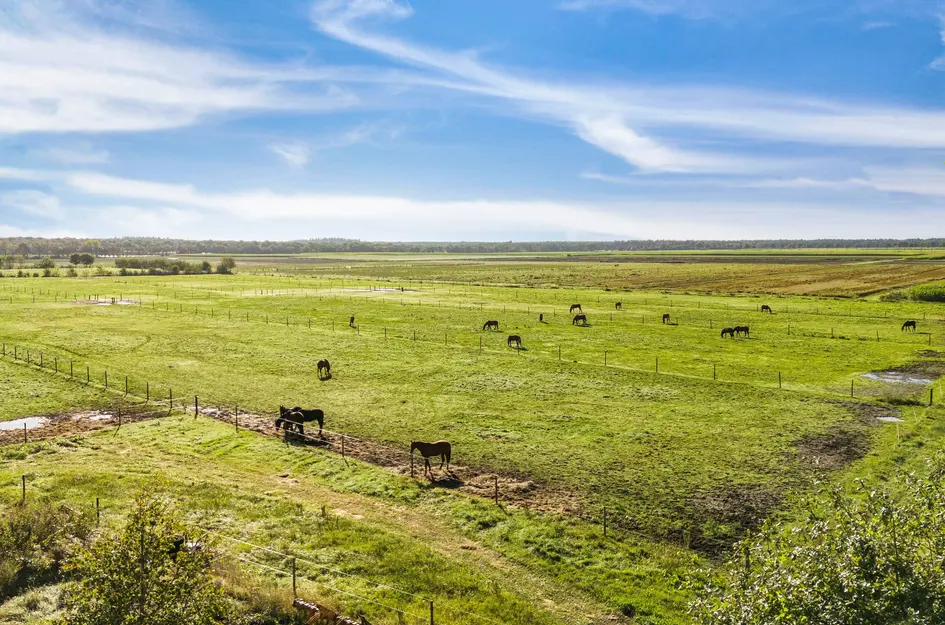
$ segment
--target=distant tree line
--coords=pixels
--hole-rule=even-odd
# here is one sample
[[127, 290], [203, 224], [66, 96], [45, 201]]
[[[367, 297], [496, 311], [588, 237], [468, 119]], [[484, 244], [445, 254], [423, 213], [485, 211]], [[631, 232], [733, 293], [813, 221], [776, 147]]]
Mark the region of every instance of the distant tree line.
[[[192, 263], [178, 259], [127, 257], [120, 257], [115, 259], [115, 265], [124, 276], [135, 270], [152, 275], [206, 274], [214, 272], [214, 268], [208, 260], [200, 263]], [[230, 274], [236, 265], [235, 261], [230, 257], [224, 257], [217, 265], [215, 269], [218, 274]]]
[[429, 252], [452, 253], [517, 253], [623, 251], [743, 250], [760, 249], [898, 248], [945, 248], [945, 239], [826, 239], [804, 240], [766, 239], [731, 241], [703, 240], [550, 241], [536, 242], [373, 242], [354, 239], [325, 238], [289, 241], [229, 241], [168, 239], [148, 237], [124, 237], [108, 239], [45, 238], [0, 238], [0, 255], [16, 255], [26, 257], [48, 256], [66, 258], [75, 253], [86, 253], [98, 256], [199, 254], [287, 254], [337, 252], [353, 252], [416, 253]]

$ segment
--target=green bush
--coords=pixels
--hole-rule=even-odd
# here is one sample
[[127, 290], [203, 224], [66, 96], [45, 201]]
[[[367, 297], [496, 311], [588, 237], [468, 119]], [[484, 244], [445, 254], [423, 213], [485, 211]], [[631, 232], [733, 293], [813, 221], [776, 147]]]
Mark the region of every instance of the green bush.
[[114, 535], [105, 536], [80, 551], [69, 564], [68, 570], [76, 580], [66, 594], [66, 625], [115, 625], [131, 623], [145, 623], [149, 625], [210, 625], [225, 622], [228, 608], [221, 589], [215, 582], [211, 570], [214, 553], [205, 536], [182, 523], [165, 504], [150, 499], [139, 499], [123, 530]]
[[49, 583], [57, 579], [64, 562], [73, 555], [75, 549], [90, 535], [92, 527], [90, 519], [63, 506], [29, 505], [10, 508], [0, 519], [0, 603], [27, 588]]
[[931, 302], [945, 302], [945, 284], [937, 284], [933, 285], [923, 285], [912, 288], [910, 292], [912, 299]]
[[930, 625], [945, 621], [945, 461], [939, 457], [926, 478], [909, 475], [875, 490], [860, 484], [853, 496], [837, 489], [826, 491], [810, 506], [806, 521], [792, 527], [776, 524], [766, 526], [758, 538], [748, 538], [737, 546], [738, 555], [720, 573], [710, 574], [702, 586], [702, 597], [694, 606], [699, 622], [720, 625]]

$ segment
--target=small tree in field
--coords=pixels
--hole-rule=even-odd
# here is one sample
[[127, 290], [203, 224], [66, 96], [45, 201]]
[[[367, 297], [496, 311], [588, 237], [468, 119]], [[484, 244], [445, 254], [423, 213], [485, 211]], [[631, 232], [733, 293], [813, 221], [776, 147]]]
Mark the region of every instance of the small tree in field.
[[205, 538], [186, 526], [163, 504], [153, 500], [139, 499], [123, 530], [114, 535], [101, 538], [78, 555], [70, 564], [68, 570], [77, 581], [67, 591], [65, 625], [121, 625], [133, 623], [143, 625], [214, 625], [225, 621], [226, 606], [221, 589], [215, 583], [211, 574], [212, 552], [206, 544]]
[[95, 261], [95, 256], [89, 253], [84, 253], [79, 256], [80, 263], [88, 267], [92, 265]]
[[79, 253], [74, 253], [70, 255], [70, 265], [76, 266], [82, 263], [82, 255]]
[[822, 493], [823, 504], [811, 504], [806, 521], [791, 529], [776, 524], [765, 529], [760, 537], [739, 544], [739, 553], [722, 574], [712, 574], [700, 601], [694, 606], [701, 623], [717, 625], [931, 625], [945, 621], [945, 458], [939, 456], [927, 478], [911, 475], [878, 489], [867, 489], [862, 483], [854, 497], [837, 489]]
[[231, 257], [223, 257], [220, 262], [217, 266], [217, 273], [222, 274], [230, 274], [236, 265], [235, 260]]

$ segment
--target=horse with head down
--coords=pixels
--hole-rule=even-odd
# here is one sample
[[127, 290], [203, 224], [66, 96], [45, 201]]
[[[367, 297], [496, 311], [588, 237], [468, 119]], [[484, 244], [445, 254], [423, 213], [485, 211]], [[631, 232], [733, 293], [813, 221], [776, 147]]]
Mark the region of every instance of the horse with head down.
[[730, 336], [731, 338], [735, 338], [735, 329], [733, 328], [723, 328], [721, 332], [721, 338], [725, 338], [726, 336]]
[[482, 330], [494, 330], [499, 331], [499, 322], [496, 320], [487, 320], [483, 326]]
[[275, 424], [276, 429], [283, 428], [287, 433], [292, 431], [293, 429], [304, 436], [304, 427], [305, 417], [301, 412], [287, 409], [283, 406], [280, 406], [280, 416], [276, 419]]
[[325, 417], [323, 410], [319, 409], [304, 409], [298, 406], [288, 409], [283, 406], [280, 406], [280, 415], [284, 416], [293, 413], [297, 413], [301, 414], [303, 418], [302, 423], [309, 423], [314, 421], [318, 423], [319, 427], [319, 436], [322, 436]]
[[583, 310], [581, 304], [577, 303], [570, 305], [569, 312], [569, 314], [574, 312], [576, 310], [583, 312]]

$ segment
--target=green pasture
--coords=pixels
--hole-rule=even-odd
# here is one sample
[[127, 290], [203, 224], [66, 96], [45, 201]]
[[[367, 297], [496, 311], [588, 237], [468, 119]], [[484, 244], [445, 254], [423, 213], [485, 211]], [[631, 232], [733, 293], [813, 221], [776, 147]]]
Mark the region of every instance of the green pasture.
[[[455, 446], [455, 462], [477, 472], [496, 471], [534, 481], [543, 492], [560, 493], [563, 501], [597, 510], [607, 505], [616, 519], [649, 535], [701, 540], [733, 537], [822, 470], [854, 458], [880, 430], [876, 416], [900, 414], [899, 407], [873, 405], [874, 397], [900, 404], [924, 402], [929, 390], [922, 384], [891, 384], [863, 378], [862, 373], [908, 366], [912, 374], [936, 379], [941, 372], [941, 308], [928, 304], [688, 296], [429, 285], [398, 290], [380, 283], [213, 276], [175, 279], [143, 278], [17, 282], [1, 306], [0, 341], [72, 363], [80, 381], [87, 367], [94, 383], [102, 385], [107, 370], [112, 388], [123, 391], [126, 375], [132, 396], [201, 398], [201, 404], [273, 414], [279, 404], [321, 407], [328, 413], [328, 429], [406, 449], [411, 440], [449, 439]], [[721, 339], [721, 326], [750, 325], [752, 338]], [[591, 326], [572, 326], [569, 302], [582, 302]], [[322, 357], [332, 361], [334, 378], [323, 382], [314, 376], [314, 363]], [[919, 318], [919, 334], [899, 331], [905, 317]], [[510, 332], [523, 336], [525, 350], [510, 349], [505, 342]], [[487, 319], [498, 319], [502, 332], [483, 332], [480, 326]], [[837, 440], [854, 451], [831, 454], [826, 441]], [[757, 312], [762, 300], [776, 308], [773, 316]], [[659, 322], [663, 311], [671, 314], [669, 325]]]
[[[635, 613], [643, 623], [684, 623], [687, 594], [677, 583], [699, 560], [681, 550], [628, 538], [603, 538], [600, 529], [581, 522], [501, 508], [416, 481], [322, 450], [284, 445], [280, 440], [232, 428], [207, 418], [173, 417], [109, 429], [85, 436], [0, 448], [0, 510], [21, 500], [21, 475], [26, 475], [28, 500], [62, 503], [92, 513], [98, 498], [103, 525], [119, 524], [139, 493], [171, 499], [193, 524], [213, 533], [221, 549], [247, 571], [277, 582], [289, 597], [290, 579], [271, 570], [289, 571], [288, 553], [298, 558], [300, 595], [339, 607], [351, 614], [363, 612], [375, 623], [398, 624], [396, 610], [404, 611], [406, 623], [428, 623], [428, 599], [433, 599], [439, 623], [578, 624], [612, 622], [608, 613]], [[275, 550], [276, 555], [243, 543]]]

